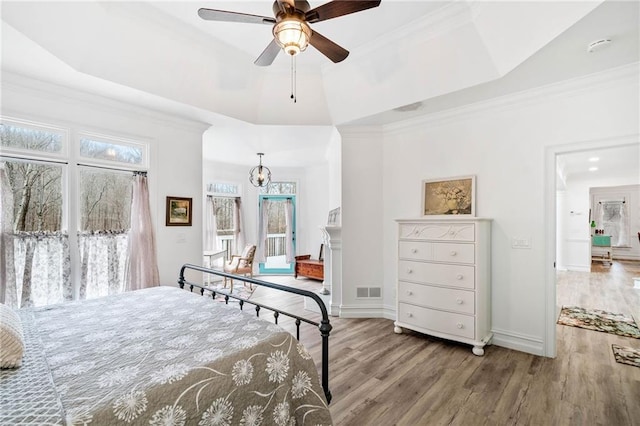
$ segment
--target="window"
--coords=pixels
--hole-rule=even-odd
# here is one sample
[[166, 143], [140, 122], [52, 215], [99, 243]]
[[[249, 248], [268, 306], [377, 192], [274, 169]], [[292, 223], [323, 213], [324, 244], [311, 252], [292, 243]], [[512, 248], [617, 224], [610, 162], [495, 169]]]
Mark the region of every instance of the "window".
[[629, 247], [629, 223], [627, 209], [627, 203], [623, 200], [616, 200], [612, 201], [600, 201], [601, 211], [600, 228], [604, 230], [604, 235], [611, 235], [611, 243], [612, 247]]
[[79, 156], [87, 159], [98, 160], [115, 163], [119, 163], [124, 166], [129, 165], [147, 165], [146, 146], [132, 142], [116, 140], [110, 140], [105, 137], [85, 135], [81, 135], [79, 139]]
[[265, 187], [261, 188], [261, 194], [280, 195], [295, 195], [297, 190], [297, 186], [295, 182], [271, 182]]
[[66, 150], [66, 142], [67, 136], [65, 130], [48, 127], [44, 127], [24, 122], [3, 120], [0, 124], [0, 144], [5, 152], [12, 153], [19, 152], [29, 153], [31, 157], [40, 153], [44, 153], [49, 155], [64, 154]]
[[236, 183], [215, 182], [207, 184], [207, 215], [212, 214], [207, 219], [205, 225], [205, 249], [211, 249], [215, 245], [216, 250], [224, 250], [226, 253], [225, 257], [229, 259], [232, 254], [243, 248], [244, 243], [241, 202], [240, 196], [242, 187]]
[[124, 288], [125, 269], [128, 257], [128, 232], [130, 222], [132, 169], [144, 170], [148, 161], [148, 148], [146, 144], [121, 139], [82, 133], [74, 140], [68, 140], [68, 130], [2, 117], [0, 127], [2, 154], [2, 200], [10, 200], [10, 212], [3, 212], [2, 233], [10, 236], [13, 243], [10, 248], [12, 262], [8, 263], [7, 302], [13, 306], [39, 306], [78, 298], [82, 299], [122, 292]]
[[2, 215], [12, 221], [7, 227], [13, 231], [7, 237], [13, 243], [6, 249], [15, 261], [8, 270], [13, 286], [7, 286], [6, 303], [15, 306], [45, 305], [65, 300], [65, 295], [70, 296], [71, 292], [69, 277], [70, 271], [68, 267], [69, 245], [67, 232], [62, 232], [62, 211], [63, 207], [62, 184], [63, 167], [59, 165], [20, 161], [3, 161], [0, 167], [4, 167], [8, 183], [6, 190], [13, 194], [13, 204], [2, 207], [9, 210]]
[[80, 231], [99, 231], [103, 230], [118, 231], [129, 229], [130, 225], [131, 183], [131, 173], [118, 171], [81, 167], [79, 171], [79, 198], [81, 224]]

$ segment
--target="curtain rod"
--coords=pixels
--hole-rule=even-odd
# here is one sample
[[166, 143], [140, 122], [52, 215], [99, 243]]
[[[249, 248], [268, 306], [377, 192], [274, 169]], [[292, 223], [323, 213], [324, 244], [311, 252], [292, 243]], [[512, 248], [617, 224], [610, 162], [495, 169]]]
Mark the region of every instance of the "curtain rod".
[[623, 199], [622, 201], [617, 200], [611, 201], [600, 201], [597, 203], [602, 204], [615, 204], [620, 203], [625, 204], [626, 202], [624, 198]]
[[[66, 160], [61, 160], [53, 158], [51, 159], [29, 158], [22, 157], [10, 155], [3, 154], [0, 155], [0, 159], [5, 161], [10, 160], [16, 160], [22, 162], [33, 162], [44, 163], [69, 165], [70, 163]], [[126, 172], [130, 172], [130, 170], [115, 167], [94, 165], [82, 163], [76, 163], [78, 166], [85, 167]], [[146, 176], [148, 171], [133, 171], [134, 175], [139, 174]]]

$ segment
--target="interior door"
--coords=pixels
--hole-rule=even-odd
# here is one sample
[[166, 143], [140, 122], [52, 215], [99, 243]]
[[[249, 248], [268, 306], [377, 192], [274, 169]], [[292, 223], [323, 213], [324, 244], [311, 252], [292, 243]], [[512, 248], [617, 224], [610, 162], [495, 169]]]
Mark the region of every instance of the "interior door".
[[[290, 274], [294, 273], [295, 261], [293, 261], [295, 255], [296, 233], [296, 204], [294, 195], [259, 195], [259, 217], [266, 222], [262, 225], [266, 227], [266, 240], [263, 247], [266, 261], [259, 263], [259, 274]], [[290, 203], [290, 220], [287, 220], [287, 204]], [[291, 251], [290, 258], [291, 261], [287, 261], [287, 245]], [[266, 207], [267, 211], [263, 211]]]

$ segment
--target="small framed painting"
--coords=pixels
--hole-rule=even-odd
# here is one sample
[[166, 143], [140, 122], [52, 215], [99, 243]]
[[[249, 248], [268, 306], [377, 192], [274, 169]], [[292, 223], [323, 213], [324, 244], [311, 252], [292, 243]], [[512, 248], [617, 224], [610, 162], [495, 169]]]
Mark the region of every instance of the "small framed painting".
[[450, 178], [442, 179], [423, 180], [422, 185], [422, 216], [428, 216], [451, 215], [462, 215], [475, 216], [475, 176], [462, 176]]
[[192, 198], [177, 197], [171, 196], [167, 196], [166, 201], [166, 226], [192, 226]]

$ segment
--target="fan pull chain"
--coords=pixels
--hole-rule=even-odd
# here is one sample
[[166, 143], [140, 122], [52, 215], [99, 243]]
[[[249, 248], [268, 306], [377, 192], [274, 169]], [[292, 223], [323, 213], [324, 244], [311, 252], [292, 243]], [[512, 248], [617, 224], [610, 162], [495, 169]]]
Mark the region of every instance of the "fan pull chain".
[[297, 78], [296, 69], [296, 62], [295, 55], [292, 55], [291, 58], [291, 96], [290, 96], [294, 103], [297, 103], [297, 95], [296, 93], [297, 89], [297, 85], [296, 76]]

